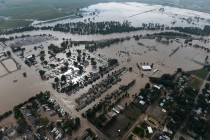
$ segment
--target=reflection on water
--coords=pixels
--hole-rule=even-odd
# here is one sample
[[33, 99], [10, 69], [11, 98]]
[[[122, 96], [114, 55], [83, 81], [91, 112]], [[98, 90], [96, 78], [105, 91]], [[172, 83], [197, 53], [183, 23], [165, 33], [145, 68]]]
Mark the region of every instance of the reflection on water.
[[[89, 7], [80, 10], [85, 11], [82, 18], [68, 19], [67, 19], [56, 21], [49, 23], [43, 23], [38, 26], [51, 26], [55, 25], [59, 23], [78, 22], [87, 22], [87, 23], [91, 21], [93, 22], [110, 21], [117, 21], [122, 22], [125, 20], [127, 20], [133, 24], [131, 25], [138, 27], [142, 26], [143, 23], [149, 24], [150, 23], [163, 25], [163, 24], [167, 26], [173, 26], [175, 27], [180, 26], [184, 27], [189, 26], [199, 27], [203, 28], [205, 24], [206, 25], [210, 25], [210, 14], [185, 9], [181, 9], [167, 6], [157, 5], [152, 5], [133, 2], [122, 3], [111, 2], [107, 3], [101, 3], [89, 6]], [[37, 20], [36, 23], [38, 23]]]

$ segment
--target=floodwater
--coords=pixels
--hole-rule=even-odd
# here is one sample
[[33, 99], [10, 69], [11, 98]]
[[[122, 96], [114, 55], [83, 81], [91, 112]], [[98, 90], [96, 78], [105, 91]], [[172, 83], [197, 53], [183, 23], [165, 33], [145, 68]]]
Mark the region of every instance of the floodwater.
[[[205, 58], [208, 54], [208, 53], [200, 49], [196, 49], [192, 47], [188, 46], [184, 47], [181, 47], [182, 44], [184, 44], [184, 40], [180, 40], [179, 43], [174, 41], [174, 42], [167, 45], [160, 43], [156, 42], [155, 40], [147, 39], [140, 39], [139, 41], [135, 41], [134, 39], [129, 40], [131, 41], [126, 41], [122, 43], [116, 44], [109, 47], [107, 47], [103, 49], [100, 49], [96, 52], [102, 55], [106, 55], [108, 57], [113, 57], [117, 58], [122, 66], [131, 67], [133, 67], [135, 72], [138, 73], [141, 71], [137, 68], [136, 64], [142, 64], [149, 65], [154, 64], [154, 69], [158, 68], [159, 72], [152, 76], [159, 76], [165, 73], [169, 73], [171, 74], [175, 72], [179, 67], [186, 71], [188, 71], [201, 68], [202, 66], [194, 62], [194, 60], [197, 56], [202, 55], [202, 59], [198, 59], [202, 62], [204, 62]], [[168, 56], [179, 46], [179, 50], [174, 54], [170, 57]], [[152, 72], [144, 72], [145, 75], [151, 76], [153, 74], [153, 70]], [[143, 46], [139, 45], [138, 43], [141, 43], [145, 45]]]
[[[0, 90], [1, 88], [0, 95], [1, 95], [0, 102], [0, 106], [1, 106], [0, 110], [0, 114], [2, 114], [5, 112], [13, 109], [13, 107], [23, 102], [28, 100], [31, 97], [39, 93], [41, 92], [39, 91], [51, 91], [51, 93], [52, 93], [56, 92], [51, 88], [51, 86], [48, 82], [42, 81], [40, 77], [38, 72], [35, 71], [35, 68], [26, 66], [24, 62], [19, 57], [12, 53], [12, 57], [16, 60], [17, 64], [18, 62], [21, 66], [21, 70], [18, 70], [0, 78]], [[23, 74], [25, 71], [27, 75], [27, 77], [24, 77]], [[7, 48], [8, 50], [12, 52], [10, 48]], [[16, 68], [14, 67], [12, 66], [12, 68]]]
[[[103, 49], [98, 49], [97, 53], [105, 56], [109, 58], [117, 58], [120, 63], [120, 67], [124, 66], [128, 68], [133, 66], [133, 72], [125, 74], [124, 78], [126, 77], [122, 83], [126, 84], [137, 77], [138, 77], [136, 84], [139, 85], [132, 89], [132, 94], [137, 92], [148, 80], [147, 76], [155, 76], [159, 76], [165, 73], [173, 73], [179, 66], [185, 70], [192, 70], [201, 68], [202, 66], [194, 62], [193, 59], [204, 60], [208, 53], [200, 49], [196, 49], [192, 47], [188, 46], [184, 47], [180, 47], [185, 42], [180, 39], [180, 43], [174, 42], [167, 45], [159, 43], [154, 40], [146, 39], [141, 39], [138, 41], [131, 39], [130, 41], [126, 41], [122, 43], [112, 45]], [[36, 68], [26, 66], [22, 60], [14, 54], [15, 59], [19, 63], [21, 63], [22, 69], [8, 75], [0, 79], [1, 99], [1, 108], [0, 113], [4, 113], [6, 111], [10, 109], [14, 106], [26, 100], [30, 97], [42, 91], [50, 90], [53, 93], [58, 93], [51, 88], [50, 81], [41, 81], [38, 71], [35, 71]], [[107, 35], [76, 35], [68, 34], [60, 32], [46, 31], [41, 31], [41, 30], [8, 35], [3, 37], [16, 36], [14, 35], [21, 36], [22, 34], [27, 35], [51, 34], [59, 39], [57, 40], [49, 40], [42, 43], [37, 44], [24, 46], [26, 49], [26, 54], [24, 55], [29, 55], [33, 54], [38, 55], [39, 51], [34, 51], [32, 47], [43, 44], [44, 48], [47, 53], [47, 46], [51, 43], [58, 45], [63, 41], [63, 38], [66, 38], [79, 41], [80, 40], [86, 40], [86, 41], [107, 39], [119, 37], [123, 37], [137, 35], [144, 35], [158, 32], [156, 31], [140, 31], [125, 33], [118, 33]], [[136, 67], [136, 63], [140, 64], [141, 63], [148, 63], [149, 65], [154, 64], [154, 68], [157, 68], [159, 71], [153, 75], [152, 72], [144, 72], [145, 78], [141, 79], [141, 71]], [[75, 105], [73, 100], [82, 93], [84, 93], [87, 89], [85, 91], [81, 91], [73, 96], [68, 97], [68, 96], [61, 95], [66, 98], [61, 102], [71, 102], [70, 105], [72, 111], [76, 111], [74, 109]], [[204, 44], [202, 41], [197, 40], [192, 42], [194, 44], [198, 44], [202, 46], [208, 47], [209, 43]], [[177, 46], [181, 48], [173, 55], [169, 57], [173, 50], [177, 48]], [[84, 45], [82, 45], [77, 47], [73, 47], [72, 49], [84, 49]], [[24, 78], [22, 74], [24, 71], [28, 74], [27, 78]], [[121, 51], [129, 52], [129, 56], [123, 53], [118, 53]], [[127, 59], [131, 59], [129, 63], [127, 63]], [[138, 43], [144, 44], [144, 46], [139, 45]], [[5, 101], [7, 101], [8, 105], [5, 105]], [[16, 83], [12, 82], [17, 79]], [[46, 57], [47, 62], [49, 57]]]
[[8, 73], [4, 66], [0, 63], [0, 76], [6, 75]]
[[2, 63], [3, 65], [4, 63], [4, 65], [8, 70], [8, 71], [12, 72], [16, 70], [17, 70], [17, 68], [16, 64], [13, 59], [5, 59], [7, 60], [3, 60]]
[[[95, 40], [93, 41], [102, 40], [113, 38], [119, 38], [128, 36], [139, 35], [143, 35], [157, 33], [162, 32], [160, 31], [148, 31], [144, 30], [131, 32], [120, 33], [116, 33], [103, 35], [98, 34], [88, 35], [81, 35], [66, 33], [56, 31], [44, 30], [38, 30], [36, 31], [29, 31], [21, 33], [18, 33], [6, 35], [0, 35], [0, 37], [4, 37], [9, 38], [11, 36], [16, 37], [14, 36], [31, 35], [31, 36], [33, 35], [48, 34], [46, 35], [50, 34], [55, 37], [60, 39], [61, 41], [64, 38], [73, 40], [74, 41], [90, 41]], [[8, 44], [10, 44], [9, 42]]]
[[[180, 67], [187, 71], [201, 68], [202, 66], [194, 62], [193, 60], [199, 61], [203, 61], [208, 54], [208, 53], [203, 50], [194, 48], [189, 46], [185, 46], [184, 40], [180, 39], [180, 42], [174, 41], [168, 45], [162, 44], [150, 39], [140, 39], [138, 42], [132, 39], [129, 41], [125, 41], [125, 42], [112, 45], [103, 49], [98, 49], [96, 53], [99, 54], [104, 55], [109, 58], [117, 58], [120, 63], [120, 67], [124, 66], [128, 68], [130, 67], [134, 68], [132, 72], [128, 72], [122, 76], [122, 81], [111, 89], [99, 99], [86, 108], [85, 109], [93, 105], [101, 99], [119, 87], [119, 84], [127, 84], [136, 78], [136, 83], [134, 87], [129, 90], [130, 95], [138, 92], [140, 88], [142, 88], [148, 80], [147, 76], [160, 76], [165, 73], [173, 73], [179, 67]], [[133, 26], [141, 26], [143, 22], [148, 23], [152, 22], [153, 23], [167, 24], [169, 26], [193, 26], [202, 27], [205, 25], [209, 25], [208, 19], [210, 19], [210, 15], [203, 13], [189, 10], [174, 8], [166, 6], [141, 4], [142, 3], [101, 3], [82, 9], [86, 12], [84, 17], [79, 19], [64, 20], [57, 22], [46, 24], [47, 25], [51, 25], [61, 23], [83, 21], [86, 19], [90, 18], [90, 21], [108, 21], [112, 20], [121, 22], [125, 20], [131, 21]], [[41, 91], [45, 91], [48, 90], [55, 94], [56, 98], [60, 98], [60, 101], [74, 113], [80, 114], [74, 110], [77, 105], [74, 100], [83, 93], [85, 93], [91, 85], [75, 94], [70, 97], [64, 94], [57, 94], [57, 92], [53, 90], [50, 83], [51, 81], [42, 81], [35, 67], [29, 67], [24, 64], [24, 61], [14, 54], [13, 55], [14, 59], [21, 64], [22, 69], [1, 78], [0, 81], [1, 96], [0, 101], [0, 114], [12, 109], [16, 105], [28, 99]], [[73, 35], [69, 33], [56, 32], [52, 31], [43, 31], [39, 30], [37, 31], [33, 31], [8, 35], [1, 35], [0, 37], [5, 37], [27, 35], [51, 34], [59, 40], [49, 40], [38, 44], [23, 46], [27, 49], [25, 55], [29, 55], [33, 54], [38, 55], [40, 51], [34, 51], [33, 46], [43, 44], [47, 53], [47, 46], [51, 43], [58, 45], [63, 41], [63, 38], [70, 39], [76, 41], [84, 41], [101, 40], [113, 38], [117, 38], [136, 35], [143, 35], [157, 33], [161, 31], [140, 31], [125, 33], [117, 33], [106, 35]], [[160, 70], [153, 75], [153, 71], [149, 72], [143, 72], [138, 69], [136, 65], [138, 63], [139, 65], [144, 63], [149, 65], [154, 64], [154, 69]], [[205, 47], [209, 47], [209, 43], [205, 44], [197, 39], [193, 44], [198, 44]], [[178, 47], [180, 47], [178, 51], [170, 57], [168, 56]], [[84, 45], [76, 47], [70, 49], [84, 49]], [[27, 72], [27, 78], [23, 77], [23, 72]], [[91, 12], [96, 12], [96, 15], [90, 15]], [[0, 65], [0, 73], [4, 71]], [[164, 11], [160, 11], [160, 8], [164, 8]], [[141, 77], [142, 72], [146, 76]], [[87, 70], [88, 72], [91, 67], [88, 67]], [[45, 60], [49, 61], [48, 56]], [[141, 43], [145, 45], [139, 45], [138, 43]], [[176, 21], [172, 25], [172, 21]], [[189, 20], [184, 20], [183, 18], [187, 19]], [[60, 57], [63, 57], [62, 53]], [[8, 47], [7, 49], [11, 51]], [[194, 18], [199, 17], [201, 18]]]
[[[174, 41], [168, 45], [162, 44], [150, 39], [141, 39], [138, 41], [131, 39], [130, 41], [126, 41], [122, 43], [115, 44], [96, 51], [96, 54], [104, 55], [109, 58], [117, 58], [120, 64], [121, 65], [115, 69], [117, 69], [124, 66], [128, 68], [130, 67], [134, 68], [132, 72], [127, 72], [121, 76], [122, 81], [115, 85], [94, 102], [84, 108], [79, 112], [83, 112], [97, 103], [102, 99], [108, 94], [112, 93], [114, 90], [118, 89], [120, 85], [124, 85], [130, 82], [135, 79], [136, 83], [128, 92], [132, 95], [139, 92], [139, 89], [145, 86], [146, 83], [149, 82], [148, 76], [158, 77], [166, 73], [173, 74], [179, 67], [186, 71], [189, 71], [202, 68], [201, 65], [194, 62], [194, 59], [197, 59], [199, 56], [201, 62], [205, 60], [205, 57], [210, 54], [201, 49], [197, 49], [184, 44], [184, 40], [180, 38], [179, 42]], [[58, 94], [60, 101], [66, 105], [73, 113], [79, 114], [75, 110], [77, 104], [74, 100], [82, 94], [87, 92], [91, 85], [69, 96], [62, 94]], [[148, 72], [142, 71], [137, 67], [137, 63], [140, 65], [144, 63], [148, 65], [154, 64], [153, 70]], [[179, 46], [179, 50], [170, 57], [168, 56]], [[195, 41], [193, 44], [197, 43], [198, 45], [203, 43], [199, 41]], [[84, 46], [78, 46], [74, 48], [82, 49]], [[158, 72], [153, 73], [154, 69], [158, 69]], [[131, 98], [126, 101], [129, 102], [132, 101], [132, 98]], [[141, 43], [145, 45], [139, 45], [138, 43]], [[144, 74], [144, 77], [141, 77], [141, 74]], [[185, 45], [182, 48], [181, 45]], [[126, 100], [125, 102], [120, 104], [125, 104]]]
[[72, 22], [90, 22], [90, 21], [94, 22], [113, 21], [117, 21], [122, 22], [126, 20], [130, 22], [133, 26], [137, 27], [141, 27], [143, 23], [148, 24], [150, 23], [163, 25], [171, 27], [188, 27], [190, 26], [203, 28], [206, 25], [210, 25], [210, 14], [205, 13], [191, 10], [183, 9], [167, 6], [158, 5], [142, 4], [144, 3], [130, 2], [121, 3], [113, 2], [109, 2], [107, 3], [101, 3], [89, 6], [90, 7], [83, 8], [80, 10], [84, 11], [83, 16], [82, 18], [77, 18], [73, 19], [71, 18], [57, 21], [49, 23], [43, 23], [46, 21], [36, 21], [31, 25], [44, 26], [53, 26], [57, 24], [62, 24]]

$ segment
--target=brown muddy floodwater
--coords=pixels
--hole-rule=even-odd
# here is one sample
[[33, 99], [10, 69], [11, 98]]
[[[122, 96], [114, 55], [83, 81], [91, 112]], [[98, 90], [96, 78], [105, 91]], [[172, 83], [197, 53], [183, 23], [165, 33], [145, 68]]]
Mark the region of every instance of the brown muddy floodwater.
[[[162, 44], [150, 39], [141, 39], [138, 41], [131, 39], [130, 41], [126, 41], [122, 43], [112, 45], [103, 49], [98, 49], [96, 53], [106, 56], [106, 58], [117, 58], [120, 63], [120, 67], [126, 66], [127, 68], [132, 67], [134, 72], [128, 72], [122, 76], [122, 82], [119, 84], [127, 84], [136, 78], [136, 86], [131, 89], [130, 93], [134, 94], [139, 91], [139, 89], [143, 87], [148, 80], [147, 76], [160, 76], [165, 73], [174, 73], [175, 70], [180, 67], [187, 71], [201, 68], [202, 66], [198, 64], [193, 61], [195, 59], [200, 59], [202, 62], [208, 54], [208, 53], [200, 49], [196, 49], [192, 47], [188, 46], [181, 47], [184, 43], [184, 40], [180, 39], [180, 42], [174, 41], [168, 45]], [[0, 114], [12, 109], [16, 105], [26, 100], [30, 97], [33, 96], [41, 91], [49, 90], [53, 93], [58, 93], [51, 88], [50, 81], [42, 81], [40, 77], [38, 72], [35, 67], [29, 67], [25, 65], [23, 60], [20, 59], [14, 54], [18, 63], [21, 63], [22, 69], [14, 72], [0, 79], [0, 90], [1, 88], [0, 97]], [[59, 45], [63, 40], [61, 39], [66, 38], [74, 40], [98, 40], [114, 38], [130, 36], [137, 35], [144, 35], [148, 33], [155, 33], [158, 31], [141, 31], [126, 33], [119, 33], [108, 35], [75, 35], [67, 34], [59, 32], [47, 31], [33, 31], [31, 32], [27, 32], [4, 36], [4, 37], [15, 36], [15, 35], [19, 36], [23, 34], [25, 35], [30, 34], [28, 35], [51, 34], [59, 39], [56, 41], [54, 40], [32, 45], [24, 46], [27, 52], [28, 53], [24, 55], [30, 55], [33, 53], [38, 56], [39, 51], [35, 52], [33, 49], [33, 46], [43, 44], [45, 50], [47, 53], [47, 46], [52, 43]], [[88, 87], [71, 96], [70, 97], [64, 94], [60, 95], [57, 94], [62, 102], [64, 104], [73, 111], [75, 111], [75, 108], [77, 105], [74, 100], [83, 93], [87, 91]], [[154, 64], [154, 68], [151, 72], [143, 72], [136, 67], [137, 62], [140, 65], [144, 63], [149, 65]], [[77, 47], [73, 47], [72, 49], [84, 49], [84, 45], [82, 45]], [[178, 47], [179, 47], [178, 51], [170, 57], [168, 56]], [[203, 45], [200, 41], [196, 41], [192, 43]], [[27, 72], [27, 76], [25, 79], [23, 76], [23, 72]], [[154, 69], [160, 70], [157, 73], [153, 74]], [[88, 66], [87, 71], [89, 71], [93, 68], [89, 67]], [[142, 79], [141, 77], [141, 72], [145, 75]], [[59, 54], [58, 57], [62, 57], [65, 55]], [[113, 87], [110, 92], [118, 87], [119, 85], [117, 87]], [[138, 43], [141, 43], [145, 45], [139, 45]], [[37, 68], [41, 68], [38, 64]], [[49, 60], [46, 55], [46, 60]], [[204, 45], [208, 46], [209, 44]]]
[[17, 68], [16, 64], [13, 59], [5, 59], [7, 60], [3, 60], [2, 63], [7, 69], [8, 71], [12, 72], [16, 70], [17, 70]]
[[1, 62], [0, 65], [0, 76], [2, 76], [8, 74], [8, 72], [2, 64]]
[[26, 71], [24, 70], [18, 70], [18, 71], [11, 73], [1, 78], [0, 79], [0, 97], [1, 95], [0, 102], [0, 106], [1, 106], [0, 110], [0, 114], [2, 114], [5, 112], [13, 109], [13, 107], [23, 102], [28, 100], [28, 98], [29, 98], [39, 93], [41, 92], [39, 91], [44, 91], [48, 90], [52, 92], [53, 93], [54, 92], [51, 88], [49, 83], [45, 82], [40, 79], [39, 74], [32, 71], [25, 72], [27, 73], [27, 77], [25, 78], [24, 78], [22, 73]]

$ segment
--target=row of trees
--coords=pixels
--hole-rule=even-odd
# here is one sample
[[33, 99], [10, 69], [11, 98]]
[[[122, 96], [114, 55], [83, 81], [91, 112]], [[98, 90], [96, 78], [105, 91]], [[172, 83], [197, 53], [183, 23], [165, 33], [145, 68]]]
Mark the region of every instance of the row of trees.
[[[130, 22], [126, 21], [123, 22], [123, 23], [112, 21], [107, 21], [105, 22], [91, 22], [87, 23], [81, 22], [61, 24], [58, 24], [53, 27], [47, 26], [49, 27], [40, 27], [28, 26], [20, 28], [8, 30], [0, 33], [2, 34], [6, 34], [19, 33], [27, 31], [40, 30], [51, 30], [63, 32], [68, 32], [74, 34], [82, 34], [80, 35], [89, 34], [105, 34], [118, 33], [134, 31], [141, 30], [165, 30], [163, 29], [170, 30], [174, 30], [194, 35], [199, 35], [206, 36], [210, 35], [210, 26], [208, 25], [204, 26], [204, 28], [203, 29], [196, 27], [166, 27], [163, 25], [155, 24], [151, 23], [147, 24], [143, 23], [142, 26], [143, 27], [135, 27], [131, 26]], [[179, 34], [179, 35], [187, 37], [187, 35], [181, 34]], [[174, 33], [173, 33], [174, 35], [176, 34]], [[4, 38], [3, 41], [5, 40]]]
[[6, 118], [12, 114], [12, 111], [8, 111], [8, 112], [3, 113], [5, 114], [0, 115], [0, 121], [1, 121]]
[[174, 85], [173, 81], [175, 77], [174, 75], [166, 74], [161, 75], [163, 76], [156, 78], [158, 77], [149, 77], [149, 78], [152, 83], [156, 83], [164, 86], [169, 88], [173, 89], [175, 85]]
[[189, 34], [196, 35], [209, 36], [210, 34], [210, 26], [209, 25], [205, 25], [203, 29], [196, 27], [172, 27], [171, 29], [181, 32], [188, 33]]

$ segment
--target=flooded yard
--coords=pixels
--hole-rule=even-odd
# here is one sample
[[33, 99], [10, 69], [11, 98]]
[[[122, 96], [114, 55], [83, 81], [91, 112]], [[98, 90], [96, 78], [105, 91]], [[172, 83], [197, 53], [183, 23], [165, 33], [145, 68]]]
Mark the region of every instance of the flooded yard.
[[4, 75], [8, 74], [8, 72], [2, 64], [0, 62], [0, 76], [4, 76]]
[[3, 60], [2, 63], [6, 68], [9, 72], [13, 72], [13, 71], [17, 70], [17, 68], [16, 64], [13, 59], [5, 59], [7, 60]]

